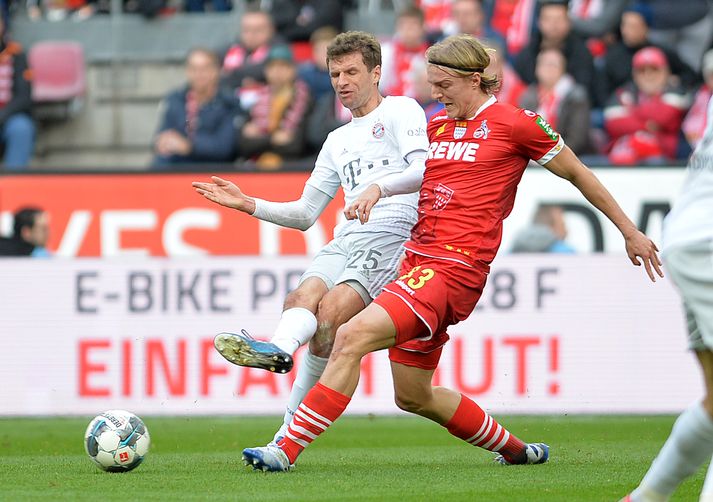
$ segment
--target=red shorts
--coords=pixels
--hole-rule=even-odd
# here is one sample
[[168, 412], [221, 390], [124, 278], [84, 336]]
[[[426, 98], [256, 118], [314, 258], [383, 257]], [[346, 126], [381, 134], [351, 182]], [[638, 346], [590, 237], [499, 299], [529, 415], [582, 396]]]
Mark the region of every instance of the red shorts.
[[449, 338], [446, 328], [467, 318], [475, 307], [482, 293], [489, 269], [488, 264], [479, 264], [473, 267], [447, 260], [431, 258], [408, 252], [399, 272], [400, 277], [386, 286], [383, 291], [374, 301], [387, 311], [396, 328], [396, 345], [389, 349], [389, 357], [394, 362], [429, 370], [437, 368], [443, 346]]

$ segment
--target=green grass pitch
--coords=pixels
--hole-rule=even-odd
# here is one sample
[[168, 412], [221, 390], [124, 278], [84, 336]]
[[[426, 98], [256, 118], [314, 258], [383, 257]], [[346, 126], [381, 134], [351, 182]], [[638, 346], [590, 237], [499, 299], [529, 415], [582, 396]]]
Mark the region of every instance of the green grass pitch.
[[[84, 454], [82, 439], [89, 418], [0, 419], [0, 500], [16, 501], [35, 500], [164, 500], [335, 501], [339, 500], [408, 501], [616, 501], [636, 485], [670, 431], [675, 417], [578, 417], [498, 417], [511, 431], [528, 441], [545, 441], [551, 445], [551, 462], [537, 466], [501, 466], [492, 462], [493, 455], [454, 439], [442, 428], [424, 419], [401, 417], [344, 417], [302, 455], [295, 470], [289, 473], [261, 473], [245, 467], [240, 458], [241, 448], [265, 444], [280, 421], [277, 417], [237, 418], [180, 418], [143, 417], [152, 435], [151, 451], [142, 465], [130, 473], [110, 474], [98, 470]], [[706, 471], [702, 470], [680, 487], [672, 501], [696, 500]]]

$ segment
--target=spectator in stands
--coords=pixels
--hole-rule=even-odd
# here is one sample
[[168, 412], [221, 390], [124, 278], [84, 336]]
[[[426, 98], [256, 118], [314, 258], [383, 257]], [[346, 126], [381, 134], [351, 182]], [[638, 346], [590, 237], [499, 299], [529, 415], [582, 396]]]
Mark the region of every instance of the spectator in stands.
[[252, 7], [243, 12], [240, 22], [239, 40], [224, 51], [221, 58], [223, 62], [222, 66], [223, 84], [233, 91], [237, 92], [245, 109], [249, 109], [253, 102], [258, 88], [265, 80], [264, 67], [271, 47], [276, 43], [273, 21], [268, 13]]
[[515, 106], [519, 106], [521, 94], [528, 88], [519, 77], [508, 61], [504, 46], [488, 42], [491, 50], [490, 55], [490, 64], [485, 73], [492, 73], [498, 76], [500, 84], [495, 94], [499, 101], [511, 104]]
[[584, 41], [571, 30], [571, 21], [568, 14], [568, 2], [564, 0], [542, 0], [537, 24], [539, 32], [534, 34], [529, 45], [522, 50], [515, 58], [514, 67], [523, 81], [529, 84], [535, 83], [535, 64], [540, 51], [547, 48], [558, 48], [564, 55], [567, 62], [567, 73], [573, 77], [575, 81], [586, 88], [592, 99], [594, 95], [594, 70], [593, 59]]
[[352, 117], [351, 113], [334, 94], [330, 95], [325, 95], [314, 103], [313, 108], [308, 117], [306, 125], [306, 141], [308, 149], [315, 152], [320, 149], [330, 132], [350, 121]]
[[577, 251], [565, 241], [567, 233], [563, 210], [559, 205], [541, 204], [536, 209], [531, 226], [521, 230], [516, 234], [511, 251], [513, 253], [560, 253], [571, 254]]
[[0, 256], [16, 256], [49, 257], [50, 253], [47, 251], [46, 247], [49, 236], [49, 217], [47, 213], [41, 209], [36, 207], [23, 207], [14, 213], [13, 234], [11, 237], [0, 237]]
[[9, 39], [5, 30], [5, 20], [0, 17], [0, 141], [4, 150], [3, 166], [7, 169], [20, 169], [28, 166], [34, 148], [35, 126], [31, 118], [32, 99], [31, 94], [31, 74], [28, 68], [27, 58], [20, 44]]
[[48, 21], [60, 21], [70, 16], [74, 20], [79, 21], [87, 19], [94, 15], [96, 8], [94, 1], [80, 0], [53, 1], [35, 0], [28, 0], [26, 4], [27, 6], [27, 13], [30, 20], [36, 21], [40, 19], [44, 16]]
[[426, 116], [427, 122], [435, 114], [444, 109], [444, 105], [433, 98], [431, 87], [427, 79], [427, 67], [425, 59], [421, 59], [414, 62], [410, 70], [411, 74], [408, 79], [413, 82], [414, 86], [415, 94], [414, 98], [423, 109]]
[[617, 90], [610, 104], [605, 110], [605, 128], [613, 142], [609, 155], [610, 161], [615, 164], [659, 163], [676, 158], [679, 142], [681, 124], [688, 105], [688, 100], [684, 93], [675, 85], [671, 83], [671, 76], [665, 54], [657, 47], [646, 47], [637, 52], [632, 60], [634, 81]]
[[508, 54], [512, 56], [520, 53], [530, 42], [530, 36], [533, 27], [536, 9], [538, 0], [495, 0], [491, 1], [492, 9], [488, 24], [507, 41], [506, 49]]
[[257, 101], [250, 111], [250, 119], [241, 129], [239, 142], [242, 147], [242, 154], [247, 158], [254, 158], [259, 169], [269, 170], [279, 168], [285, 160], [298, 160], [305, 150], [305, 124], [311, 104], [309, 90], [306, 84], [297, 78], [297, 70], [289, 47], [284, 45], [275, 45], [270, 51], [265, 69], [267, 84], [259, 93]]
[[320, 99], [325, 95], [335, 96], [331, 83], [329, 72], [326, 61], [327, 47], [336, 36], [338, 32], [332, 27], [324, 27], [316, 30], [310, 38], [310, 42], [312, 50], [312, 60], [299, 65], [298, 70], [298, 77], [308, 85], [312, 98], [316, 101]]
[[289, 41], [308, 41], [313, 32], [322, 27], [329, 26], [341, 32], [343, 28], [343, 14], [344, 4], [339, 0], [270, 0], [269, 12], [272, 16], [278, 33]]
[[631, 79], [632, 75], [632, 59], [635, 53], [645, 47], [654, 46], [663, 51], [666, 56], [672, 74], [678, 77], [684, 88], [690, 88], [697, 79], [695, 72], [679, 58], [676, 52], [661, 46], [651, 43], [648, 37], [652, 17], [650, 8], [640, 3], [636, 3], [627, 8], [622, 15], [620, 26], [621, 40], [612, 45], [608, 50], [604, 58], [604, 75], [602, 79], [606, 95], [610, 97], [613, 92]]
[[504, 47], [505, 43], [504, 38], [497, 32], [490, 28], [487, 22], [482, 0], [453, 0], [451, 7], [451, 15], [452, 23], [446, 26], [440, 38], [444, 38], [454, 34], [470, 34], [480, 39], [484, 39], [498, 44]]
[[190, 51], [186, 63], [187, 86], [170, 94], [165, 100], [163, 117], [154, 142], [155, 156], [153, 167], [164, 167], [181, 164], [196, 164], [214, 162], [230, 162], [236, 157], [236, 122], [241, 114], [236, 99], [219, 89], [220, 62], [216, 54], [208, 49], [197, 48]]
[[573, 31], [582, 37], [587, 38], [591, 37], [600, 38], [604, 37], [615, 32], [621, 18], [623, 12], [630, 2], [630, 0], [608, 0], [602, 1], [580, 0], [570, 0], [570, 16], [572, 23]]
[[430, 38], [437, 39], [445, 32], [450, 29], [452, 32], [453, 21], [451, 13], [452, 0], [418, 0], [413, 3], [424, 12], [424, 23]]
[[713, 94], [713, 49], [711, 49], [703, 56], [702, 71], [704, 82], [697, 91], [694, 97], [692, 106], [685, 118], [682, 127], [686, 140], [692, 148], [695, 148], [702, 138], [707, 122], [707, 105]]
[[652, 17], [651, 30], [649, 34], [650, 40], [662, 46], [668, 46], [675, 50], [680, 58], [684, 62], [696, 72], [700, 72], [702, 55], [710, 45], [713, 38], [713, 9], [709, 0], [687, 0], [683, 2], [668, 0], [638, 0], [643, 4], [651, 9]]
[[536, 111], [556, 130], [560, 133], [568, 146], [578, 155], [590, 152], [590, 106], [588, 96], [585, 88], [578, 84], [574, 80], [565, 70], [566, 62], [564, 56], [560, 50], [555, 48], [543, 49], [537, 57], [535, 73], [537, 82], [530, 85], [520, 98], [520, 107]]
[[411, 69], [414, 62], [423, 60], [425, 51], [430, 45], [426, 35], [423, 12], [418, 7], [408, 7], [399, 12], [396, 19], [395, 35], [392, 40], [382, 44], [382, 72], [380, 87], [383, 95], [401, 95], [416, 98], [415, 82], [411, 80], [412, 73]]

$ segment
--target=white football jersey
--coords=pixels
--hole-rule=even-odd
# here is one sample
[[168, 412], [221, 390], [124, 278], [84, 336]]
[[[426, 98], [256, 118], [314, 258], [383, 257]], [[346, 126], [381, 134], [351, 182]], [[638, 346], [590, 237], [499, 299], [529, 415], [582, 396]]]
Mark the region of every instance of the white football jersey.
[[708, 102], [706, 130], [701, 140], [694, 151], [688, 163], [686, 180], [681, 193], [670, 212], [664, 220], [663, 243], [663, 251], [680, 246], [713, 239], [713, 98]]
[[[391, 96], [385, 98], [372, 112], [362, 117], [353, 117], [351, 121], [330, 133], [319, 154], [313, 171], [307, 183], [317, 189], [333, 197], [340, 185], [344, 192], [345, 204], [349, 205], [369, 186], [385, 176], [403, 171], [408, 165], [404, 157], [417, 150], [428, 151], [425, 114], [419, 104], [413, 99], [401, 96]], [[418, 192], [411, 194], [397, 195], [381, 199], [372, 209], [369, 221], [364, 226], [358, 220], [344, 221], [335, 228], [335, 236], [356, 232], [387, 231], [408, 237], [417, 217]]]

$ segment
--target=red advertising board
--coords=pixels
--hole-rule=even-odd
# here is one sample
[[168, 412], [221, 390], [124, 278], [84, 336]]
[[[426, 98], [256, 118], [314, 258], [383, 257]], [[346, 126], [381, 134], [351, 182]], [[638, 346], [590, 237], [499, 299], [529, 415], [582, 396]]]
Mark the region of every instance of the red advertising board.
[[[86, 174], [10, 176], [0, 177], [0, 213], [7, 222], [12, 212], [25, 205], [40, 206], [50, 214], [51, 224], [50, 250], [62, 256], [106, 256], [129, 255], [156, 256], [271, 254], [301, 254], [314, 251], [329, 240], [343, 204], [341, 192], [324, 212], [311, 232], [313, 245], [309, 245], [311, 235], [290, 229], [281, 229], [232, 210], [215, 205], [197, 194], [191, 186], [191, 180], [209, 181], [209, 173], [195, 174]], [[308, 173], [242, 174], [232, 172], [219, 175], [236, 183], [248, 195], [275, 201], [289, 201], [300, 197]]]

